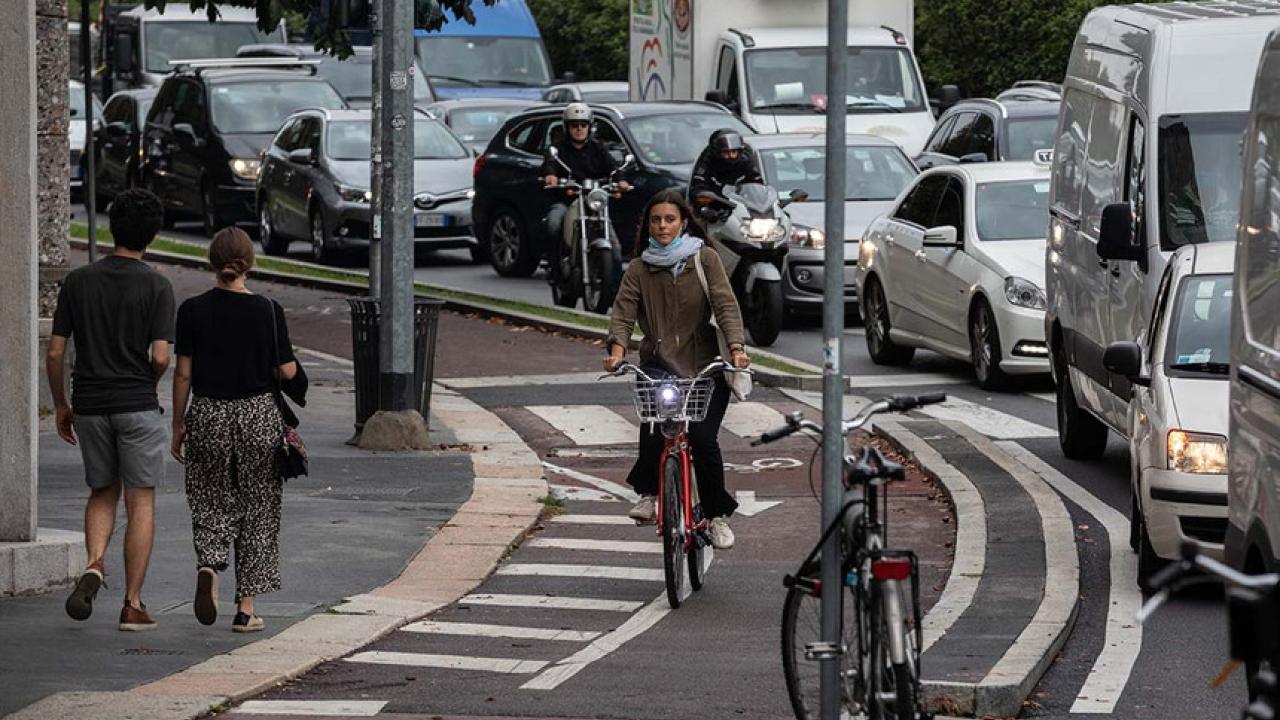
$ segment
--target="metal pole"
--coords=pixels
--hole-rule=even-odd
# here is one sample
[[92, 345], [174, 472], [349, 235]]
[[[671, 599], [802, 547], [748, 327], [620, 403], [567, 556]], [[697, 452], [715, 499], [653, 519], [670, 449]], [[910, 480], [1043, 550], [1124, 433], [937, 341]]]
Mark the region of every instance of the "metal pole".
[[380, 50], [382, 90], [380, 114], [376, 120], [381, 126], [382, 178], [381, 189], [381, 253], [380, 394], [380, 411], [399, 411], [413, 409], [414, 317], [413, 261], [414, 253], [413, 185], [414, 181], [413, 139], [414, 135], [414, 110], [408, 72], [413, 62], [413, 12], [410, 0], [383, 0], [378, 20], [382, 33]]
[[[823, 332], [824, 339], [823, 386], [823, 409], [822, 516], [824, 529], [837, 518], [842, 499], [843, 446], [841, 433], [844, 381], [842, 370], [844, 307], [843, 269], [844, 265], [844, 203], [837, 199], [845, 197], [846, 145], [846, 83], [847, 0], [828, 0], [827, 99], [827, 124], [825, 170], [825, 222]], [[821, 569], [822, 587], [840, 591], [821, 593], [821, 636], [827, 648], [840, 648], [841, 628], [840, 615], [844, 582], [840, 575], [841, 561], [837, 535], [833, 533], [822, 549]], [[821, 720], [840, 720], [840, 655], [829, 654], [821, 661]]]
[[80, 52], [83, 64], [83, 78], [85, 93], [86, 138], [81, 161], [83, 202], [86, 209], [89, 242], [88, 243], [89, 263], [95, 262], [97, 258], [96, 227], [96, 191], [94, 113], [92, 78], [92, 69], [89, 0], [81, 0], [81, 25]]
[[383, 37], [380, 23], [382, 2], [373, 2], [370, 7], [369, 24], [373, 51], [371, 97], [371, 167], [370, 172], [372, 197], [369, 257], [369, 298], [381, 297], [381, 278], [382, 160], [382, 71]]

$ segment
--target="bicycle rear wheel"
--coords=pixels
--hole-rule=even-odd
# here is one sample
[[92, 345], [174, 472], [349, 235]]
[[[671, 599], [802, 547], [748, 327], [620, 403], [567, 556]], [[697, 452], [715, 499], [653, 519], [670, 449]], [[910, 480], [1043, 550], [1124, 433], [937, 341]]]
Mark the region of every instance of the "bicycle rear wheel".
[[[819, 578], [820, 561], [816, 561], [803, 569], [794, 586], [789, 589], [784, 603], [782, 623], [782, 652], [785, 681], [793, 712], [797, 720], [817, 720], [820, 716], [820, 662], [805, 658], [805, 646], [821, 639], [821, 595], [810, 590], [808, 582]], [[844, 651], [840, 657], [841, 705], [849, 715], [857, 712], [855, 689], [857, 674], [857, 657], [856, 616], [852, 592], [842, 589], [842, 613], [841, 644]]]
[[662, 539], [664, 551], [664, 576], [668, 601], [671, 608], [676, 609], [680, 607], [683, 588], [685, 552], [684, 541], [684, 523], [682, 493], [682, 474], [680, 458], [676, 456], [668, 456], [664, 465], [662, 483]]
[[[877, 584], [873, 601], [871, 651], [872, 684], [870, 702], [872, 720], [917, 720], [916, 705], [918, 682], [913, 632], [905, 614], [910, 608], [897, 585]], [[901, 664], [893, 662], [890, 641], [890, 633], [902, 633], [906, 656]], [[895, 628], [887, 608], [890, 592], [898, 594], [897, 600], [900, 604], [902, 626]]]

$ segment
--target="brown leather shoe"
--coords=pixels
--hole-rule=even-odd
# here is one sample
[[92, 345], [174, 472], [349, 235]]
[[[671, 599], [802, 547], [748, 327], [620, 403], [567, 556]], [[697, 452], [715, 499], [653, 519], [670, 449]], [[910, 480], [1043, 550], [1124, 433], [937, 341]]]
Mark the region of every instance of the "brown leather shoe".
[[157, 628], [157, 623], [151, 618], [147, 612], [145, 604], [140, 604], [140, 608], [134, 608], [126, 603], [122, 609], [120, 616], [119, 631], [149, 631]]

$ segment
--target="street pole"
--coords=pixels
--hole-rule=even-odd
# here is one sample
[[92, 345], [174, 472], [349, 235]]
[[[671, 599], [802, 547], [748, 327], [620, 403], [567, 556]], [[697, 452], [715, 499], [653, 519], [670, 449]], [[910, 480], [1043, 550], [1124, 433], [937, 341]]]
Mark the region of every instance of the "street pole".
[[94, 115], [93, 108], [92, 68], [89, 1], [83, 0], [81, 4], [81, 22], [80, 53], [83, 63], [83, 78], [85, 94], [86, 138], [81, 161], [83, 201], [86, 209], [88, 232], [88, 254], [90, 264], [97, 260], [96, 225], [96, 191]]
[[[825, 183], [825, 228], [823, 318], [823, 397], [822, 528], [827, 527], [837, 519], [843, 498], [843, 456], [842, 427], [844, 378], [842, 372], [844, 308], [843, 268], [844, 264], [844, 203], [837, 199], [845, 197], [846, 145], [846, 86], [847, 0], [828, 0], [827, 85]], [[838, 534], [833, 533], [822, 547], [820, 568], [823, 588], [828, 590], [821, 593], [821, 639], [827, 649], [840, 649], [841, 628], [840, 615], [844, 581], [840, 574]], [[827, 652], [821, 656], [820, 692], [820, 720], [840, 720], [840, 657], [838, 653]]]
[[382, 144], [382, 59], [381, 2], [373, 2], [370, 7], [369, 23], [373, 50], [371, 97], [371, 166], [370, 170], [371, 186], [371, 225], [370, 232], [368, 297], [381, 298], [381, 270]]

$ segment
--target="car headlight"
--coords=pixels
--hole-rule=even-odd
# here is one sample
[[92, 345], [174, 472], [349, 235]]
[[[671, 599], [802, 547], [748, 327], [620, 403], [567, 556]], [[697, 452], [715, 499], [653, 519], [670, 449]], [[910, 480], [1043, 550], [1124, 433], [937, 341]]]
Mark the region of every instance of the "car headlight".
[[1226, 474], [1228, 466], [1227, 438], [1219, 435], [1189, 432], [1176, 429], [1169, 432], [1167, 438], [1167, 449], [1168, 469], [1180, 472], [1202, 474]]
[[659, 416], [663, 418], [668, 418], [673, 417], [679, 414], [681, 409], [682, 403], [681, 393], [677, 387], [673, 385], [661, 385], [657, 391], [657, 408]]
[[600, 211], [605, 205], [607, 201], [607, 193], [603, 190], [598, 188], [590, 191], [587, 196], [586, 201], [589, 208], [593, 211]]
[[790, 240], [791, 245], [797, 247], [820, 249], [824, 248], [825, 244], [825, 234], [819, 229], [797, 224], [792, 226]]
[[335, 187], [342, 200], [355, 203], [367, 203], [371, 202], [372, 196], [371, 190], [349, 187], [339, 185]]
[[756, 218], [746, 222], [745, 233], [748, 238], [755, 240], [774, 239], [780, 238], [784, 230], [777, 220], [772, 218]]
[[1010, 277], [1005, 279], [1005, 292], [1006, 298], [1011, 304], [1032, 309], [1043, 310], [1048, 306], [1045, 294], [1041, 288], [1031, 281], [1018, 277]]
[[251, 181], [256, 181], [260, 173], [261, 163], [259, 159], [254, 159], [236, 158], [231, 160], [229, 164], [232, 172], [235, 176], [241, 179]]

